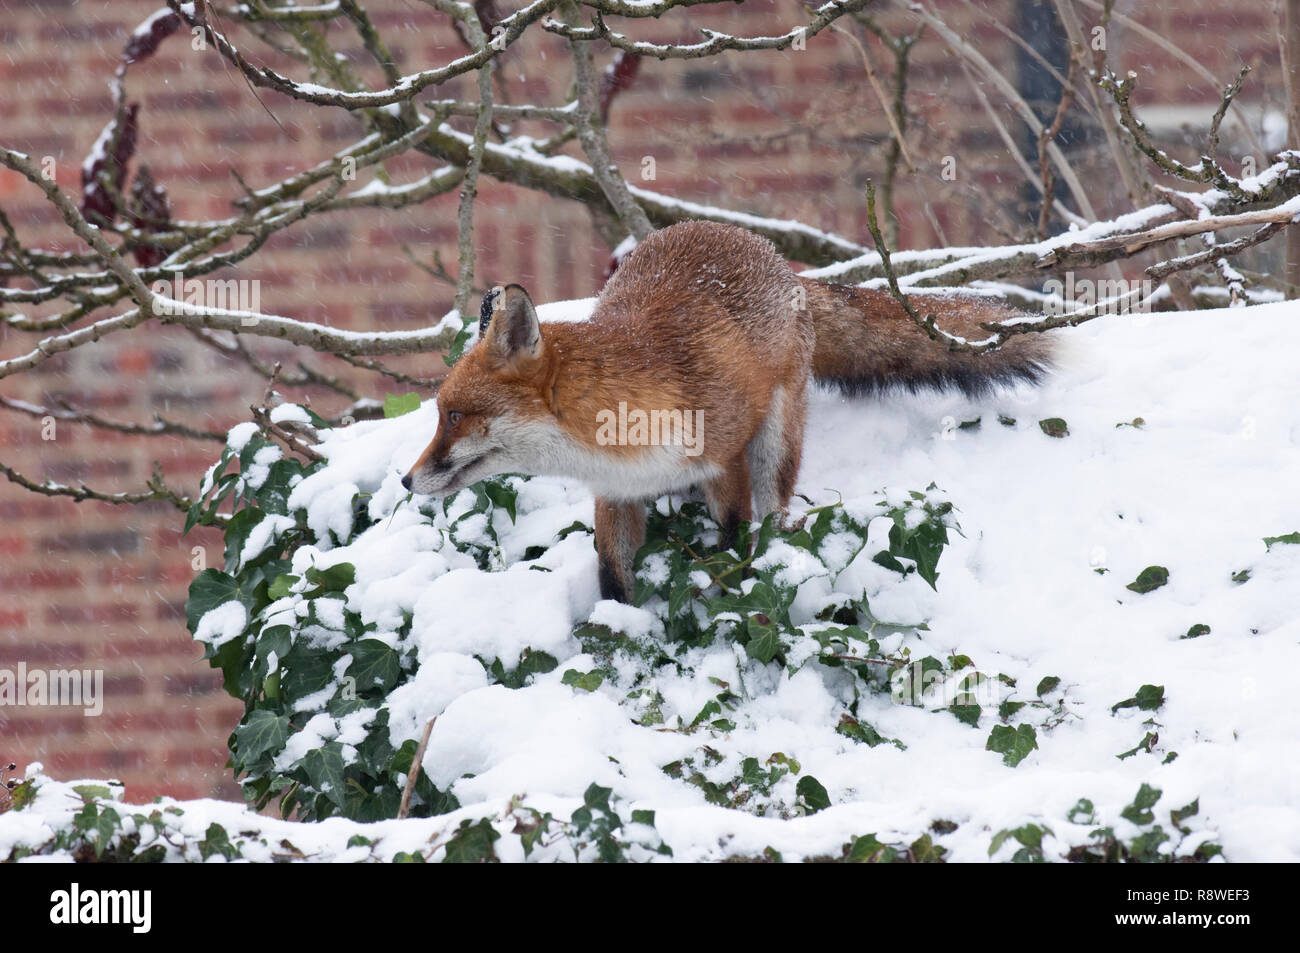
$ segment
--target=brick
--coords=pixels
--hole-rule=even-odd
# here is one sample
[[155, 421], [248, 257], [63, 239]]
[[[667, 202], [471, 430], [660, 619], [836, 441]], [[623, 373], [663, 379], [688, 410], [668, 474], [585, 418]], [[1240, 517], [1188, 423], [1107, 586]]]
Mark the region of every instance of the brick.
[[149, 759], [146, 753], [138, 749], [126, 749], [110, 748], [99, 753], [98, 761], [101, 766], [114, 774], [125, 768], [143, 768], [148, 765]]
[[[48, 23], [40, 28], [38, 38], [43, 41], [55, 44], [61, 47], [70, 44], [77, 44], [100, 40], [108, 40], [116, 43], [129, 33], [133, 25], [120, 20], [61, 20]], [[60, 3], [50, 4], [42, 2], [40, 6], [58, 6]]]
[[323, 225], [317, 220], [297, 229], [278, 232], [269, 239], [264, 247], [271, 249], [335, 249], [347, 246], [349, 239], [349, 231], [346, 225]]
[[61, 775], [71, 779], [96, 774], [102, 766], [102, 756], [100, 751], [56, 751], [43, 762], [47, 770], [54, 773], [56, 777]]
[[5, 706], [0, 708], [0, 735], [7, 737], [36, 738], [53, 736], [66, 738], [86, 733], [87, 723], [95, 720], [77, 711], [65, 707], [19, 708]]
[[[238, 109], [240, 105], [241, 95], [237, 90], [186, 89], [182, 90], [151, 90], [145, 95], [143, 109], [148, 113], [224, 111]], [[156, 63], [150, 63], [156, 67]]]
[[28, 589], [42, 589], [80, 587], [82, 583], [81, 573], [74, 571], [63, 571], [51, 569], [33, 569], [15, 573], [6, 573], [0, 576], [0, 588], [12, 592]]
[[93, 553], [110, 553], [135, 552], [139, 544], [138, 534], [132, 530], [106, 530], [63, 534], [44, 538], [44, 550], [54, 553], [83, 551]]
[[[0, 664], [11, 668], [19, 662], [26, 662], [29, 667], [47, 665], [55, 667], [79, 666], [87, 656], [86, 647], [80, 643], [42, 642], [31, 643], [0, 642]], [[4, 612], [0, 612], [1, 619]]]
[[106, 675], [104, 681], [104, 691], [106, 698], [111, 699], [139, 697], [146, 692], [146, 681], [142, 676], [126, 675]]
[[56, 482], [71, 484], [82, 482], [91, 482], [96, 477], [121, 477], [131, 473], [132, 467], [128, 461], [99, 459], [101, 460], [75, 460], [48, 464], [42, 468], [42, 475]]
[[88, 94], [71, 97], [65, 95], [41, 97], [37, 100], [37, 107], [45, 116], [72, 117], [80, 116], [101, 117], [105, 124], [112, 113], [112, 101], [110, 96], [106, 94], [97, 95]]
[[200, 695], [213, 693], [221, 690], [221, 679], [218, 672], [205, 675], [196, 675], [188, 674], [171, 676], [167, 681], [166, 688], [166, 694], [175, 696]]
[[174, 636], [166, 638], [142, 638], [116, 639], [104, 645], [103, 653], [105, 658], [124, 658], [131, 659], [178, 655], [193, 659], [199, 656], [199, 648], [182, 629]]
[[32, 494], [30, 499], [15, 501], [6, 501], [0, 504], [0, 517], [8, 520], [31, 519], [48, 519], [56, 517], [60, 512], [59, 504], [52, 499], [38, 497]]
[[137, 734], [157, 732], [176, 733], [187, 730], [199, 730], [200, 720], [196, 712], [170, 710], [158, 712], [145, 712], [107, 713], [99, 720], [104, 730], [130, 732], [132, 736]]
[[223, 747], [199, 747], [197, 748], [173, 748], [166, 751], [165, 756], [167, 763], [173, 765], [201, 765], [210, 764], [214, 759], [225, 759], [229, 755]]

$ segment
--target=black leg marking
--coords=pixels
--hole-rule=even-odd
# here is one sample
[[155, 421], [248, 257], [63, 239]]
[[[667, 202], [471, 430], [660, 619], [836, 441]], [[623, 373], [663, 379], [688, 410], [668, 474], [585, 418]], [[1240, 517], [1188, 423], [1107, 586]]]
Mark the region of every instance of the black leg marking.
[[740, 513], [734, 509], [728, 509], [722, 522], [720, 528], [718, 547], [719, 551], [725, 551], [734, 547], [737, 539], [740, 520]]
[[611, 558], [603, 555], [598, 558], [598, 575], [601, 598], [626, 603], [631, 601]]

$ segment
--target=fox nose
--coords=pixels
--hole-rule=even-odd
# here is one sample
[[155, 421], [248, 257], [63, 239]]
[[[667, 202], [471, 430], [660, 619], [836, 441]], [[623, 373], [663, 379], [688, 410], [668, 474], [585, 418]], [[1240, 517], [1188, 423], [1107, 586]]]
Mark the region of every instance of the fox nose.
[[412, 479], [410, 474], [408, 474], [402, 478], [401, 483], [404, 488], [409, 491], [412, 487]]

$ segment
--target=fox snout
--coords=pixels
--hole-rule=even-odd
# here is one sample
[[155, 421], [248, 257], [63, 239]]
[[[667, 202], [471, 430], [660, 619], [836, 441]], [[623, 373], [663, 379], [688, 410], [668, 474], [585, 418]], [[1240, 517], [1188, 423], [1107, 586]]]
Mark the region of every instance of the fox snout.
[[409, 491], [425, 495], [446, 495], [486, 478], [511, 469], [511, 455], [497, 438], [490, 433], [490, 422], [481, 422], [468, 433], [461, 433], [466, 425], [448, 425], [442, 420], [431, 442], [402, 479], [402, 486]]
[[459, 489], [471, 482], [461, 479], [477, 459], [456, 461], [450, 447], [441, 445], [436, 435], [434, 440], [402, 479], [401, 484], [406, 490], [426, 494], [440, 494]]

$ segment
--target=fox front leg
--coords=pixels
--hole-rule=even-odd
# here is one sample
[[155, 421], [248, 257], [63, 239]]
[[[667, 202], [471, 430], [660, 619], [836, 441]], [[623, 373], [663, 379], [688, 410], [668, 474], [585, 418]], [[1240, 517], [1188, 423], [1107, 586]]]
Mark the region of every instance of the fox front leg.
[[752, 518], [750, 465], [743, 452], [732, 461], [719, 476], [705, 486], [705, 496], [711, 515], [720, 527], [718, 549], [722, 552], [735, 546], [741, 522], [748, 523]]
[[637, 552], [644, 543], [646, 528], [646, 512], [644, 503], [615, 501], [597, 497], [595, 501], [595, 543], [597, 552], [600, 593], [602, 599], [610, 599], [630, 604], [634, 593], [634, 560]]

